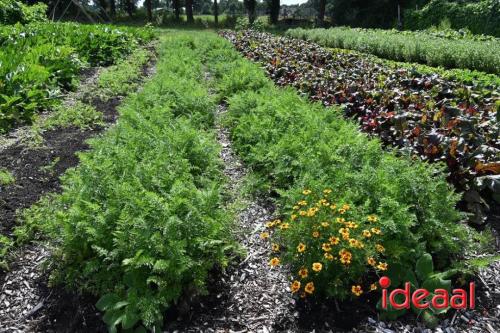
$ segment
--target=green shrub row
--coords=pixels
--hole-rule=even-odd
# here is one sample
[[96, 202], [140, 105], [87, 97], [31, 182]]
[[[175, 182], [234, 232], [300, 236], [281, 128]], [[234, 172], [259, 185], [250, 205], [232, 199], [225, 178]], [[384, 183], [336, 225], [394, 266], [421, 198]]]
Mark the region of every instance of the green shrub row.
[[[359, 215], [378, 214], [381, 228], [385, 231], [382, 241], [392, 262], [400, 262], [410, 267], [418, 254], [426, 251], [433, 254], [441, 267], [447, 266], [452, 258], [463, 249], [464, 229], [456, 223], [461, 215], [454, 209], [458, 197], [447, 183], [439, 167], [406, 157], [398, 157], [383, 150], [380, 142], [360, 133], [355, 123], [344, 119], [338, 108], [325, 108], [319, 104], [310, 104], [293, 89], [276, 88], [265, 76], [263, 71], [256, 65], [244, 60], [228, 45], [224, 45], [224, 52], [216, 52], [219, 65], [212, 67], [220, 96], [228, 97], [228, 115], [226, 120], [235, 148], [246, 164], [255, 172], [255, 187], [265, 191], [274, 190], [278, 191], [283, 212], [288, 211], [301, 199], [303, 189], [307, 188], [318, 194], [325, 188], [333, 189], [330, 202], [353, 204], [360, 211]], [[225, 60], [219, 61], [223, 55]]]
[[231, 218], [223, 208], [221, 192], [225, 179], [221, 171], [220, 148], [211, 129], [214, 121], [215, 103], [203, 81], [203, 69], [199, 53], [212, 37], [204, 34], [198, 37], [177, 35], [169, 38], [162, 44], [156, 76], [145, 85], [142, 91], [128, 99], [120, 109], [120, 118], [117, 124], [102, 137], [92, 140], [90, 152], [81, 154], [79, 167], [67, 173], [63, 179], [63, 193], [46, 199], [25, 213], [23, 227], [16, 230], [19, 241], [40, 230], [55, 244], [53, 263], [56, 268], [52, 275], [53, 281], [100, 296], [97, 307], [105, 312], [104, 319], [111, 330], [137, 328], [141, 321], [147, 328], [161, 324], [165, 309], [176, 302], [181, 295], [204, 291], [208, 272], [216, 265], [226, 266], [227, 254], [233, 245], [228, 228]]
[[148, 29], [119, 28], [103, 25], [82, 25], [70, 23], [38, 23], [38, 24], [6, 26], [0, 28], [0, 133], [4, 132], [17, 124], [30, 123], [34, 113], [41, 109], [46, 108], [56, 102], [61, 90], [68, 90], [74, 87], [78, 73], [87, 63], [92, 66], [113, 64], [132, 52], [139, 44], [150, 40], [154, 37], [152, 31]]
[[443, 20], [447, 20], [451, 24], [451, 28], [456, 29], [466, 28], [476, 34], [485, 34], [500, 37], [500, 3], [496, 0], [483, 0], [464, 3], [460, 1], [432, 0], [420, 10], [409, 10], [405, 12], [404, 19], [404, 28], [412, 30], [422, 30], [430, 27], [439, 25]]
[[411, 32], [407, 31], [401, 32], [394, 30], [366, 29], [338, 27], [327, 29], [304, 29], [300, 28], [288, 30], [286, 34], [291, 37], [312, 41], [327, 47], [349, 49], [372, 54], [384, 58], [398, 61], [422, 63], [431, 66], [441, 66], [447, 68], [459, 68], [483, 71], [489, 73], [500, 74], [500, 44], [497, 39], [493, 40], [480, 41], [468, 39], [450, 39], [442, 37], [423, 31]]
[[15, 0], [0, 0], [0, 24], [12, 24], [19, 23], [24, 24], [36, 22], [42, 22], [47, 20], [46, 12], [47, 10], [47, 4], [39, 3], [32, 6], [28, 6], [19, 1]]

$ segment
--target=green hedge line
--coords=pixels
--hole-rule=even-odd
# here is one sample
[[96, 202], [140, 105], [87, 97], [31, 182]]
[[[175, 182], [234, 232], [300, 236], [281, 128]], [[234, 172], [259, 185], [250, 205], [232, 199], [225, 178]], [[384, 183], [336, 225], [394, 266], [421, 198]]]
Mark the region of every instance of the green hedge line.
[[442, 267], [446, 266], [455, 254], [461, 251], [463, 246], [460, 242], [464, 235], [464, 229], [456, 223], [461, 215], [454, 208], [458, 198], [446, 181], [445, 176], [435, 166], [405, 157], [398, 157], [383, 150], [379, 141], [360, 133], [354, 123], [343, 119], [341, 112], [335, 108], [325, 108], [319, 104], [311, 104], [294, 90], [276, 88], [266, 77], [258, 66], [240, 58], [237, 52], [225, 45], [225, 60], [213, 67], [220, 96], [227, 96], [228, 112], [227, 122], [235, 148], [246, 164], [255, 172], [255, 187], [265, 191], [276, 190], [281, 196], [280, 203], [286, 212], [301, 198], [302, 189], [307, 188], [319, 193], [325, 188], [333, 189], [332, 202], [348, 202], [358, 207], [366, 214], [376, 212], [386, 233], [384, 237], [388, 257], [397, 262], [411, 266], [418, 254], [425, 250], [432, 253]]
[[32, 6], [28, 6], [19, 1], [13, 0], [0, 0], [0, 24], [14, 24], [19, 23], [24, 24], [38, 22], [42, 22], [47, 20], [46, 12], [47, 10], [47, 5], [43, 3], [36, 4]]
[[445, 19], [449, 20], [453, 29], [459, 29], [466, 28], [476, 34], [485, 34], [500, 37], [500, 2], [497, 0], [484, 0], [466, 3], [458, 2], [451, 2], [444, 0], [433, 0], [419, 10], [409, 10], [405, 12], [404, 19], [404, 28], [412, 30], [421, 30], [426, 29], [432, 26], [437, 26]]
[[496, 40], [479, 41], [467, 39], [449, 39], [437, 36], [424, 31], [416, 32], [389, 30], [348, 28], [344, 27], [325, 29], [292, 29], [287, 31], [287, 36], [309, 40], [328, 47], [348, 49], [373, 54], [380, 57], [392, 60], [408, 62], [415, 62], [435, 66], [441, 66], [447, 68], [459, 68], [482, 71], [496, 74], [500, 74], [500, 43]]
[[232, 245], [228, 228], [231, 216], [224, 210], [221, 192], [225, 181], [219, 157], [219, 146], [211, 129], [214, 119], [215, 103], [203, 83], [203, 70], [199, 55], [201, 44], [210, 43], [203, 35], [199, 37], [187, 36], [169, 37], [162, 46], [156, 76], [137, 94], [128, 99], [120, 109], [120, 118], [117, 124], [102, 137], [91, 141], [91, 151], [80, 155], [81, 162], [78, 168], [68, 173], [63, 180], [64, 192], [43, 202], [25, 213], [24, 226], [15, 232], [22, 240], [29, 234], [40, 230], [50, 238], [55, 246], [53, 279], [70, 287], [89, 292], [101, 297], [97, 307], [105, 312], [104, 321], [112, 328], [130, 329], [142, 323], [148, 327], [161, 325], [165, 309], [172, 304], [184, 293], [203, 292], [208, 271], [217, 265], [224, 266], [227, 261], [226, 252]]

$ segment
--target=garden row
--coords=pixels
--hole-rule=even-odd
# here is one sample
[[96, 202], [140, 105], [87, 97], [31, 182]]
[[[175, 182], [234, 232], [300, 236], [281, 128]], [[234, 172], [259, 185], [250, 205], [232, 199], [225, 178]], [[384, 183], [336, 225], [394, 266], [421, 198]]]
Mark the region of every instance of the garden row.
[[[394, 69], [381, 63], [374, 62], [362, 55], [340, 51], [328, 51], [315, 44], [295, 39], [280, 38], [267, 34], [247, 31], [243, 33], [223, 33], [245, 56], [264, 65], [271, 78], [280, 86], [291, 85], [310, 97], [327, 105], [342, 104], [346, 117], [358, 120], [363, 131], [379, 136], [385, 145], [398, 147], [403, 152], [409, 152], [431, 162], [443, 161], [448, 165], [449, 178], [460, 190], [470, 190], [478, 182], [489, 195], [498, 196], [494, 184], [494, 179], [489, 177], [500, 173], [500, 148], [498, 120], [499, 94], [497, 87], [486, 88], [466, 85], [453, 81], [446, 80], [436, 75], [421, 74], [411, 69]], [[474, 179], [481, 176], [486, 178]]]
[[[110, 327], [132, 328], [142, 323], [147, 326], [160, 325], [166, 308], [174, 304], [181, 294], [203, 289], [209, 271], [214, 267], [226, 265], [233, 245], [229, 231], [232, 216], [224, 207], [219, 149], [213, 131], [215, 105], [220, 100], [228, 104], [228, 114], [223, 123], [229, 128], [235, 149], [252, 171], [252, 188], [261, 193], [278, 192], [282, 220], [271, 223], [282, 231], [276, 239], [276, 256], [290, 265], [291, 273], [299, 284], [292, 284], [292, 291], [341, 298], [359, 295], [373, 283], [378, 273], [389, 270], [396, 279], [413, 270], [416, 259], [426, 252], [431, 253], [440, 269], [448, 268], [464, 249], [465, 229], [457, 223], [461, 216], [454, 208], [457, 198], [438, 170], [424, 163], [384, 152], [379, 142], [359, 133], [355, 124], [342, 118], [337, 109], [309, 103], [294, 90], [277, 88], [259, 67], [242, 58], [228, 42], [212, 34], [195, 34], [169, 35], [161, 48], [157, 74], [140, 93], [127, 99], [120, 111], [120, 120], [106, 135], [91, 142], [92, 151], [80, 155], [81, 165], [63, 178], [64, 192], [47, 198], [23, 214], [23, 226], [15, 231], [19, 239], [40, 233], [52, 240], [55, 247], [53, 280], [101, 297], [97, 307], [106, 312], [104, 319]], [[207, 69], [212, 73], [210, 83], [203, 80]], [[433, 281], [438, 285], [449, 284], [441, 277]], [[209, 89], [215, 89], [215, 96], [209, 95]]]
[[31, 122], [36, 112], [54, 105], [58, 100], [62, 92], [73, 89], [77, 83], [76, 79], [82, 68], [89, 66], [106, 66], [116, 63], [135, 50], [139, 44], [144, 44], [153, 38], [153, 32], [149, 29], [119, 28], [103, 25], [81, 25], [69, 23], [35, 23], [26, 25], [2, 26], [0, 32], [0, 133], [6, 132], [14, 126]]
[[287, 31], [287, 36], [313, 41], [323, 46], [354, 50], [373, 54], [388, 59], [407, 62], [415, 62], [435, 66], [441, 66], [447, 68], [459, 68], [482, 71], [496, 74], [500, 74], [500, 42], [498, 38], [483, 38], [483, 40], [476, 40], [457, 34], [442, 35], [427, 31], [418, 31], [414, 32], [406, 31], [370, 29], [357, 29], [345, 27], [326, 29], [309, 29], [295, 28]]

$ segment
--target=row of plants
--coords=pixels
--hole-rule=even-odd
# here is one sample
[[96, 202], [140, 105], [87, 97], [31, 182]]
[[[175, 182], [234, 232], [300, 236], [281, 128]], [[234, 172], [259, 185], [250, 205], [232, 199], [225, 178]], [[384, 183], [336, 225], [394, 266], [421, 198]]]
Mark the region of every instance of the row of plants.
[[407, 10], [404, 14], [404, 28], [412, 30], [422, 30], [439, 24], [443, 19], [447, 20], [452, 28], [456, 29], [467, 28], [475, 34], [485, 34], [500, 37], [500, 3], [496, 0], [463, 1], [432, 0], [421, 9], [413, 10]]
[[[433, 255], [438, 270], [448, 269], [466, 248], [467, 229], [458, 223], [461, 216], [455, 209], [458, 197], [447, 182], [440, 167], [384, 151], [380, 141], [359, 133], [355, 123], [343, 118], [337, 107], [325, 108], [319, 103], [310, 103], [293, 88], [277, 88], [265, 75], [261, 68], [242, 58], [226, 44], [220, 44], [224, 52], [216, 51], [208, 52], [207, 57], [217, 62], [209, 68], [214, 75], [219, 96], [229, 106], [224, 122], [229, 129], [234, 148], [245, 163], [252, 171], [252, 185], [256, 191], [277, 193], [279, 208], [277, 219], [267, 222], [268, 230], [260, 235], [264, 240], [270, 237], [273, 256], [268, 263], [272, 266], [284, 265], [290, 271], [290, 291], [301, 297], [329, 297], [337, 299], [355, 298], [368, 299], [370, 294], [380, 288], [377, 282], [381, 275], [390, 275], [396, 285], [414, 271], [419, 258], [426, 258], [424, 279], [433, 279], [434, 285], [450, 288], [444, 275], [433, 275], [432, 258], [429, 265], [428, 256]], [[278, 54], [285, 51], [278, 42], [276, 46]], [[430, 319], [434, 315], [427, 311], [425, 316]], [[306, 53], [312, 57], [319, 57], [314, 53]]]
[[[474, 204], [481, 201], [476, 194], [480, 192], [494, 207], [499, 198], [494, 176], [500, 173], [499, 111], [500, 99], [499, 87], [472, 86], [448, 80], [433, 74], [422, 74], [411, 68], [395, 68], [356, 53], [324, 49], [315, 44], [300, 40], [273, 36], [269, 34], [249, 31], [240, 33], [228, 32], [222, 33], [247, 57], [264, 65], [269, 76], [280, 86], [293, 86], [312, 99], [329, 106], [339, 104], [343, 106], [345, 117], [357, 119], [363, 131], [378, 136], [386, 146], [399, 148], [401, 154], [411, 153], [423, 160], [434, 162], [444, 162], [448, 168], [448, 178], [459, 190], [470, 191], [473, 195], [464, 196]], [[473, 206], [477, 214], [475, 221], [482, 224], [486, 219], [480, 206]]]
[[71, 289], [90, 293], [100, 297], [96, 307], [105, 312], [103, 319], [111, 331], [136, 329], [140, 331], [161, 327], [165, 310], [182, 296], [189, 297], [205, 291], [208, 272], [216, 266], [226, 266], [234, 245], [228, 230], [232, 216], [224, 208], [222, 189], [225, 182], [219, 157], [220, 148], [213, 133], [215, 102], [203, 80], [204, 69], [200, 56], [217, 36], [205, 34], [189, 35], [168, 35], [161, 44], [157, 73], [138, 93], [129, 97], [119, 109], [121, 119], [103, 136], [90, 141], [91, 151], [80, 154], [80, 165], [62, 178], [63, 192], [46, 198], [23, 214], [21, 227], [14, 231], [18, 242], [29, 240], [35, 235], [49, 240], [53, 247], [51, 280], [53, 284], [62, 283]]
[[77, 83], [77, 77], [81, 70], [88, 66], [107, 66], [119, 61], [135, 50], [141, 45], [155, 38], [152, 30], [147, 28], [120, 28], [104, 25], [82, 25], [71, 23], [34, 23], [26, 25], [1, 26], [0, 32], [0, 133], [6, 132], [14, 126], [21, 124], [29, 124], [37, 111], [48, 108], [56, 103], [62, 92], [73, 89]]
[[20, 1], [14, 0], [0, 0], [0, 24], [12, 24], [19, 23], [24, 24], [38, 22], [42, 22], [47, 20], [46, 12], [47, 10], [47, 5], [42, 3], [38, 3], [34, 5], [30, 6], [26, 5]]
[[367, 29], [340, 27], [325, 29], [321, 28], [313, 29], [305, 29], [299, 28], [287, 30], [286, 36], [312, 41], [324, 46], [338, 48], [355, 50], [398, 61], [422, 63], [432, 66], [441, 66], [447, 68], [462, 68], [500, 74], [500, 41], [496, 38], [480, 41], [467, 38], [444, 38], [437, 34], [426, 31], [417, 31], [413, 32], [407, 31], [402, 32], [395, 30]]

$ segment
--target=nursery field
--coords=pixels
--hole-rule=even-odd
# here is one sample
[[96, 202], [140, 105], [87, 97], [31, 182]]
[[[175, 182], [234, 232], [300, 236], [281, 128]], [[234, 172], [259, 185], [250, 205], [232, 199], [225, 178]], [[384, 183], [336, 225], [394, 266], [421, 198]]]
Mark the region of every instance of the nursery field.
[[[351, 51], [325, 49], [310, 42], [251, 31], [188, 31], [71, 24], [39, 23], [0, 28], [1, 56], [11, 61], [3, 73], [0, 145], [0, 331], [145, 332], [305, 332], [317, 331], [388, 332], [494, 332], [500, 330], [500, 262], [492, 230], [498, 214], [499, 137], [499, 94], [496, 75], [457, 79], [438, 73], [421, 72]], [[382, 291], [388, 288], [382, 277], [391, 278], [391, 288], [429, 289], [425, 302], [475, 282], [476, 307], [440, 301], [422, 309], [413, 306], [402, 309], [382, 305]], [[11, 57], [22, 48], [23, 58]], [[466, 221], [483, 225], [474, 229]]]

